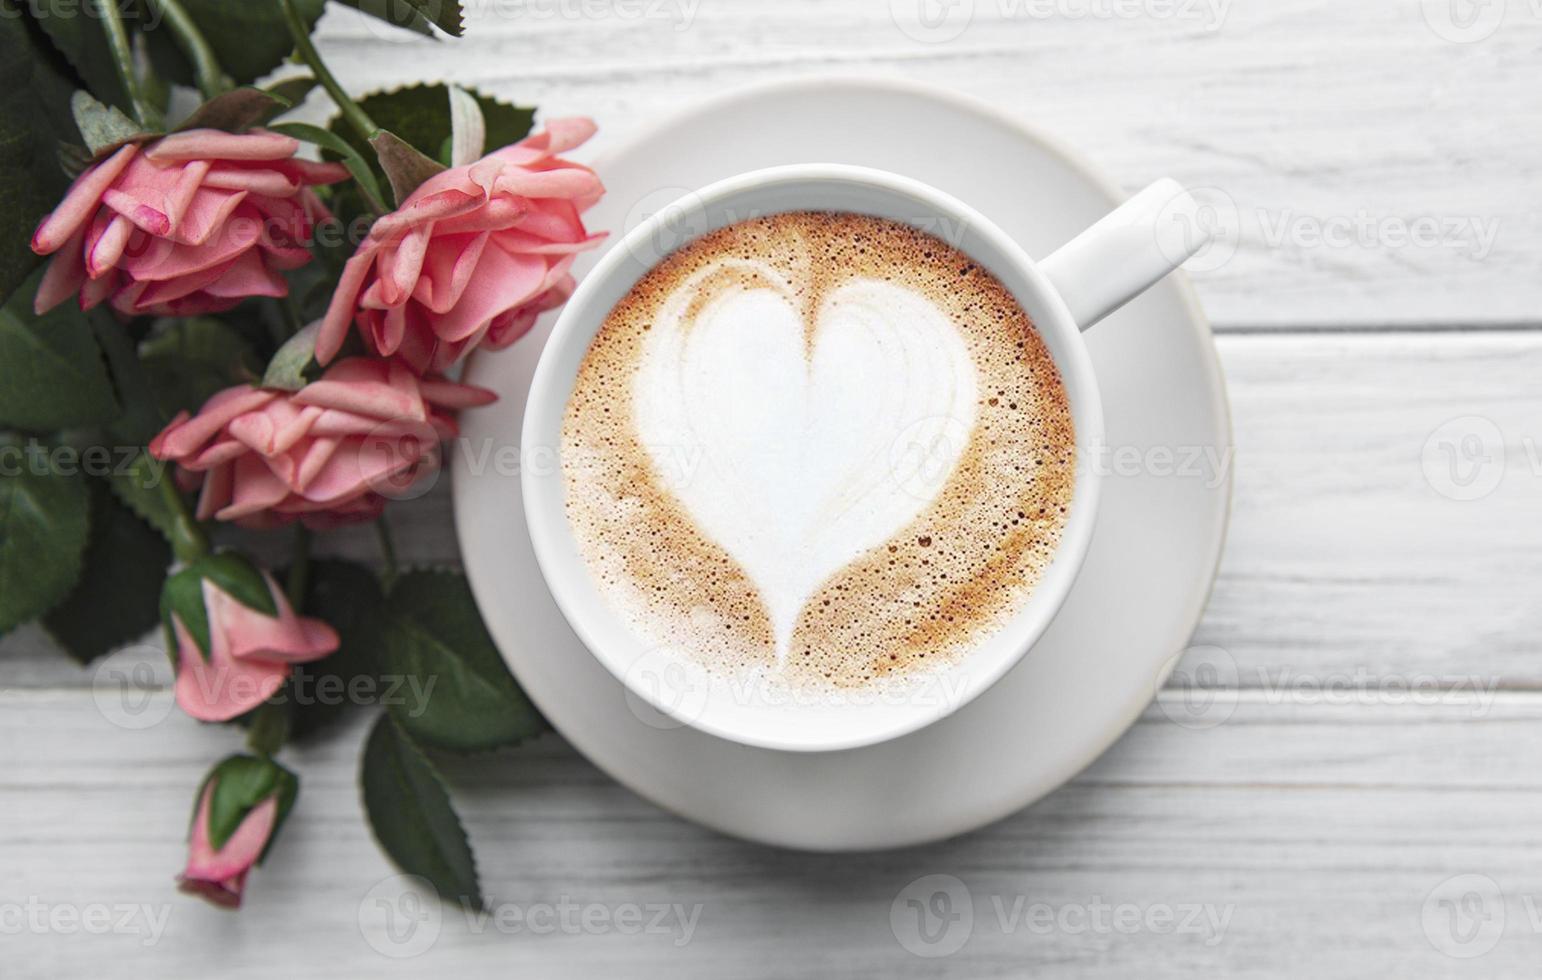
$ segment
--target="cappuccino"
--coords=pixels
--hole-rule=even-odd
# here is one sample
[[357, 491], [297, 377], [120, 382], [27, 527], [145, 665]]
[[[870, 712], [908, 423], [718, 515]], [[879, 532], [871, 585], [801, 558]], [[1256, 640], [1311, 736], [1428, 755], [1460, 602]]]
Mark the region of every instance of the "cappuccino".
[[568, 523], [598, 591], [644, 643], [679, 651], [715, 673], [771, 679], [795, 688], [860, 688], [957, 663], [1021, 609], [1055, 555], [1074, 495], [1076, 438], [1062, 378], [1030, 317], [997, 279], [949, 243], [906, 224], [847, 212], [790, 212], [741, 222], [705, 235], [674, 253], [646, 274], [612, 310], [583, 358], [564, 416], [561, 453]]

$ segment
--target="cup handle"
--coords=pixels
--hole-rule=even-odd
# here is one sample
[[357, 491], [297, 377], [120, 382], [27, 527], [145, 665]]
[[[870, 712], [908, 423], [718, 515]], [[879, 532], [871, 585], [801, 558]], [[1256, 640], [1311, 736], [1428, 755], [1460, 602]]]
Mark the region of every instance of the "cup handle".
[[1062, 298], [1079, 328], [1084, 331], [1156, 283], [1208, 244], [1212, 236], [1200, 219], [1198, 203], [1188, 191], [1172, 179], [1163, 178], [1145, 188], [1041, 262], [1040, 267]]

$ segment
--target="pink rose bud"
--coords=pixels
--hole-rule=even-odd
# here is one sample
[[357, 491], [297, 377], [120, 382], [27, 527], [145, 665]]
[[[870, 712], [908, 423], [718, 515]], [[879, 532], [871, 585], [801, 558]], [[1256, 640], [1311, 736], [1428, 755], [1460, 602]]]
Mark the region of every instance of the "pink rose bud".
[[261, 862], [297, 797], [298, 781], [292, 773], [271, 760], [236, 754], [222, 761], [211, 772], [200, 789], [189, 837], [189, 853], [186, 869], [178, 879], [182, 891], [201, 896], [222, 907], [239, 908], [247, 874], [252, 867]]
[[278, 691], [291, 674], [294, 664], [316, 660], [336, 650], [340, 637], [323, 621], [297, 615], [273, 578], [240, 555], [228, 552], [205, 556], [169, 577], [162, 591], [162, 616], [176, 660], [175, 697], [187, 714], [202, 721], [229, 721], [257, 707]]
[[315, 355], [323, 365], [339, 354], [351, 326], [356, 323], [370, 351], [383, 356], [399, 355], [418, 372], [441, 372], [480, 344], [495, 349], [509, 345], [529, 330], [540, 312], [562, 305], [575, 287], [569, 271], [577, 253], [594, 245], [602, 236], [587, 233], [579, 216], [600, 198], [604, 189], [593, 171], [557, 156], [589, 139], [596, 127], [587, 119], [552, 120], [546, 130], [495, 152], [470, 165], [452, 168], [432, 177], [413, 192], [396, 212], [380, 218], [347, 264], [324, 321]]
[[194, 417], [183, 412], [150, 443], [150, 452], [158, 459], [173, 461], [202, 486], [196, 515], [261, 528], [302, 520], [309, 526], [321, 528], [378, 517], [389, 494], [403, 494], [439, 468], [441, 442], [458, 434], [453, 413], [462, 408], [485, 404], [495, 399], [487, 390], [438, 378], [416, 376], [405, 364], [361, 357], [337, 361], [317, 380], [294, 392], [242, 385], [215, 394]]
[[80, 174], [57, 209], [41, 222], [31, 242], [35, 253], [55, 256], [40, 286], [34, 305], [40, 314], [75, 294], [84, 310], [108, 300], [121, 315], [190, 315], [227, 310], [249, 296], [285, 296], [288, 286], [280, 272], [300, 267], [311, 259], [306, 245], [315, 223], [328, 213], [309, 187], [345, 180], [348, 171], [339, 164], [311, 162], [295, 158], [300, 141], [261, 129], [238, 135], [208, 128], [177, 133], [148, 143], [126, 145]]

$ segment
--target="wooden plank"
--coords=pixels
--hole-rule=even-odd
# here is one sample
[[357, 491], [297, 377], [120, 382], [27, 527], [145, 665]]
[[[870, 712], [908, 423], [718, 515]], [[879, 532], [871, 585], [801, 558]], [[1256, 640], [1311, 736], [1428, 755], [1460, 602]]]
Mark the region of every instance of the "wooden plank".
[[[1347, 682], [1368, 689], [1420, 682], [1528, 689], [1542, 686], [1542, 664], [1533, 641], [1541, 621], [1532, 586], [1542, 575], [1542, 404], [1542, 335], [1526, 332], [1255, 335], [1220, 338], [1219, 345], [1229, 384], [1235, 425], [1235, 507], [1221, 573], [1196, 643], [1223, 648], [1237, 665], [1233, 675], [1246, 688], [1329, 687]], [[457, 559], [448, 496], [443, 485], [427, 497], [390, 511], [401, 549], [409, 562], [452, 563]], [[1505, 441], [1501, 480], [1491, 493], [1473, 501], [1452, 500], [1443, 440], [1490, 431], [1483, 420], [1493, 423]], [[61, 660], [36, 630], [23, 630], [0, 642], [8, 685], [28, 687], [89, 684], [90, 675]], [[321, 538], [324, 549], [371, 561], [376, 549], [370, 532], [356, 529]], [[281, 563], [287, 542], [275, 535], [266, 557]], [[1425, 476], [1426, 446], [1439, 489]]]
[[[237, 743], [230, 731], [198, 727], [175, 712], [148, 730], [126, 731], [108, 722], [84, 691], [0, 696], [0, 740], [25, 747], [0, 774], [0, 792], [24, 803], [0, 827], [0, 847], [8, 858], [3, 907], [142, 906], [123, 934], [89, 935], [7, 927], [7, 958], [33, 975], [116, 975], [115, 966], [167, 979], [203, 975], [319, 977], [338, 972], [419, 975], [423, 968], [562, 977], [609, 969], [640, 977], [805, 975], [837, 971], [863, 976], [1069, 975], [1424, 976], [1520, 974], [1535, 964], [1542, 861], [1534, 830], [1542, 783], [1523, 746], [1542, 722], [1542, 698], [1504, 694], [1478, 719], [1451, 708], [1271, 705], [1243, 698], [1225, 723], [1201, 732], [1174, 724], [1160, 705], [1084, 775], [1032, 809], [966, 838], [889, 854], [807, 856], [739, 843], [664, 814], [598, 774], [556, 739], [453, 768], [456, 798], [477, 848], [486, 889], [505, 916], [566, 902], [593, 909], [593, 924], [536, 935], [443, 909], [429, 959], [391, 959], [412, 947], [389, 940], [373, 889], [393, 875], [362, 824], [354, 778], [363, 717], [319, 747], [287, 753], [302, 778], [301, 802], [269, 864], [255, 872], [239, 918], [176, 895], [170, 877], [182, 860], [181, 829], [203, 768]], [[890, 924], [891, 907], [913, 881], [927, 875], [953, 875], [969, 890], [974, 912], [968, 944], [954, 955], [928, 960], [909, 953]], [[1438, 904], [1424, 927], [1427, 896], [1458, 875], [1485, 875], [1508, 918], [1502, 942], [1470, 964], [1441, 950], [1471, 951], [1450, 934]], [[682, 906], [655, 931], [625, 936], [611, 924], [618, 908]], [[1139, 925], [1122, 932], [1099, 906], [1134, 905]], [[151, 915], [167, 917], [153, 937]]]
[[738, 85], [824, 73], [894, 76], [976, 96], [1074, 143], [1130, 190], [1166, 174], [1214, 191], [1235, 248], [1216, 252], [1198, 275], [1207, 309], [1221, 328], [1536, 323], [1542, 315], [1542, 286], [1531, 259], [1542, 245], [1535, 172], [1542, 161], [1542, 89], [1527, 83], [1542, 25], [1525, 0], [1512, 0], [1502, 26], [1479, 43], [1451, 43], [1430, 27], [1425, 10], [1439, 23], [1444, 4], [1205, 0], [967, 0], [938, 8], [973, 14], [956, 37], [932, 44], [896, 26], [920, 0], [874, 0], [837, 4], [805, 0], [766, 5], [758, 0], [487, 0], [471, 4], [466, 38], [446, 44], [408, 39], [342, 9], [326, 16], [320, 41], [339, 74], [355, 91], [390, 88], [414, 79], [459, 81], [559, 114], [588, 113], [602, 124], [593, 153], [660, 116]]

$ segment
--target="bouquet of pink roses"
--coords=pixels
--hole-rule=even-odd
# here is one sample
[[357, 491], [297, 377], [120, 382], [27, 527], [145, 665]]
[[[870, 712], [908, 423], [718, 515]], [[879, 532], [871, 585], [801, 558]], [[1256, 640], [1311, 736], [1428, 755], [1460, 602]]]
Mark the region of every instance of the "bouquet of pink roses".
[[[366, 809], [379, 842], [400, 866], [471, 906], [482, 902], [471, 853], [434, 764], [436, 753], [492, 750], [538, 734], [545, 725], [502, 665], [463, 580], [451, 570], [398, 570], [382, 510], [436, 471], [459, 412], [491, 401], [491, 392], [454, 380], [454, 369], [472, 350], [508, 346], [571, 293], [574, 256], [597, 242], [580, 217], [603, 193], [595, 174], [561, 156], [593, 134], [587, 119], [554, 120], [532, 135], [532, 112], [459, 88], [427, 84], [354, 100], [330, 74], [310, 38], [325, 0], [0, 0], [0, 165], [7, 175], [0, 244], [0, 633], [36, 619], [83, 664], [161, 624], [175, 672], [175, 701], [193, 719], [244, 726], [250, 751], [218, 762], [195, 793], [184, 889], [236, 907], [250, 869], [264, 858], [297, 798], [300, 779], [275, 759], [289, 739], [312, 737], [331, 720], [339, 699], [313, 696], [329, 686], [354, 702], [384, 703], [365, 747], [361, 778]], [[460, 7], [442, 0], [339, 0], [409, 30], [460, 35]], [[310, 558], [312, 532], [373, 521], [381, 532], [383, 575], [356, 563]], [[288, 567], [267, 569], [233, 546], [225, 525], [293, 536]], [[338, 110], [327, 128], [282, 119], [318, 86]], [[381, 694], [389, 684], [422, 693], [409, 712]], [[202, 104], [175, 114], [177, 86], [197, 87]], [[306, 68], [264, 88], [255, 84], [289, 60]]]

